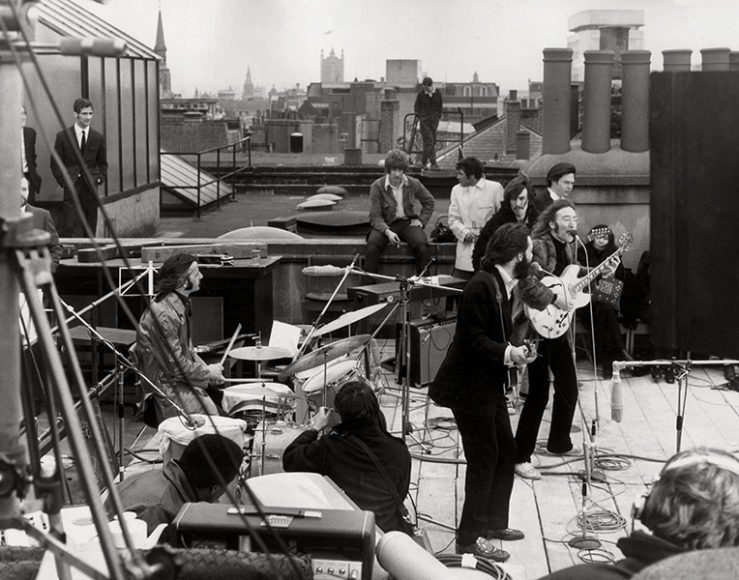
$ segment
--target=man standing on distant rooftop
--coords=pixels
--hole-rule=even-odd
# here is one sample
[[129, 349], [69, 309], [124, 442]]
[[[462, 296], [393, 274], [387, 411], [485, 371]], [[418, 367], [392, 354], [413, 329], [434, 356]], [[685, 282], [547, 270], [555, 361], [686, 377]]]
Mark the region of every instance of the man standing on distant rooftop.
[[421, 160], [422, 167], [426, 167], [428, 162], [432, 168], [437, 169], [435, 146], [437, 130], [442, 112], [442, 96], [439, 90], [435, 89], [433, 85], [433, 80], [429, 77], [425, 77], [422, 82], [423, 89], [417, 95], [414, 107], [414, 111], [420, 122], [420, 130], [423, 143], [423, 150]]

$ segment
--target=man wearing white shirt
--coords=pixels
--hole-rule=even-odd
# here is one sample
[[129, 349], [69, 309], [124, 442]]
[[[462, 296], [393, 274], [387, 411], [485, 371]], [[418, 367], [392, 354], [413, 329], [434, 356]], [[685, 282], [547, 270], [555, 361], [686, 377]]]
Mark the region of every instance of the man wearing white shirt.
[[[75, 100], [73, 108], [76, 121], [73, 127], [67, 128], [57, 134], [54, 149], [59, 158], [60, 164], [52, 154], [51, 169], [57, 182], [64, 190], [62, 206], [63, 217], [62, 236], [79, 237], [86, 236], [84, 225], [79, 219], [73, 197], [77, 193], [86, 220], [94, 236], [96, 234], [98, 210], [97, 189], [105, 180], [108, 166], [105, 139], [103, 135], [90, 126], [94, 115], [92, 103], [88, 99], [80, 98]], [[62, 166], [66, 168], [74, 188], [74, 192], [69, 189], [65, 181]], [[86, 177], [85, 166], [89, 171], [90, 181]]]
[[448, 214], [448, 224], [457, 239], [455, 266], [452, 275], [467, 280], [471, 279], [474, 273], [472, 262], [472, 254], [474, 246], [482, 228], [500, 207], [504, 194], [503, 187], [497, 182], [488, 180], [484, 177], [482, 164], [476, 157], [467, 157], [458, 162], [456, 166], [458, 184], [452, 189]]

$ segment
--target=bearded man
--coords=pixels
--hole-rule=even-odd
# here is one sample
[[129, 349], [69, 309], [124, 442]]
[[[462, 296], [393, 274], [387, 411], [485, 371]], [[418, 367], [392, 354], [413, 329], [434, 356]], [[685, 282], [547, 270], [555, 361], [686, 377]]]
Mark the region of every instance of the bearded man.
[[493, 539], [512, 541], [523, 539], [523, 532], [508, 527], [510, 497], [514, 480], [515, 444], [506, 403], [505, 390], [509, 367], [528, 364], [536, 357], [526, 346], [511, 345], [513, 297], [518, 281], [526, 277], [532, 257], [533, 244], [527, 227], [520, 224], [504, 224], [493, 234], [480, 269], [466, 285], [460, 303], [454, 339], [430, 388], [429, 395], [438, 405], [450, 408], [455, 418], [463, 446], [467, 464], [464, 505], [457, 534], [457, 553], [468, 553], [498, 561], [505, 561], [510, 554], [491, 543]]

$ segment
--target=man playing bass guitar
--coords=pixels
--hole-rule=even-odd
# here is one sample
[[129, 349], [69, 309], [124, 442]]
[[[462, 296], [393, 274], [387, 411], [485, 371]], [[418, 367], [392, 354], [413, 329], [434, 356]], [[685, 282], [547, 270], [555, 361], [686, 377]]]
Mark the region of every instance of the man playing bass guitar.
[[[519, 476], [530, 479], [538, 479], [542, 476], [531, 463], [542, 418], [549, 398], [550, 370], [554, 378], [554, 393], [551, 424], [547, 442], [547, 449], [550, 453], [560, 455], [580, 455], [583, 451], [571, 441], [570, 432], [577, 403], [578, 391], [576, 373], [567, 332], [552, 337], [544, 336], [539, 344], [537, 359], [528, 365], [529, 391], [521, 414], [516, 433], [517, 452], [515, 471]], [[541, 213], [532, 233], [533, 243], [533, 261], [544, 274], [560, 275], [568, 265], [577, 264], [576, 230], [577, 226], [577, 216], [574, 205], [566, 199], [555, 200]], [[543, 285], [532, 275], [519, 284], [524, 302], [528, 304], [539, 304], [543, 293], [546, 297], [545, 303], [550, 303], [565, 312], [571, 311], [568, 303], [571, 298], [565, 293], [556, 293]]]

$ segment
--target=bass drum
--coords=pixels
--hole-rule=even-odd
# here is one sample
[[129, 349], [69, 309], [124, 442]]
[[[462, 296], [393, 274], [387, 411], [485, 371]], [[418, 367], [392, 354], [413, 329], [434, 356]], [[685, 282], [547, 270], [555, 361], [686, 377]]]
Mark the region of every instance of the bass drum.
[[290, 425], [283, 421], [263, 422], [258, 425], [254, 432], [250, 469], [250, 477], [284, 472], [282, 460], [285, 449], [302, 433], [310, 427], [303, 425]]

